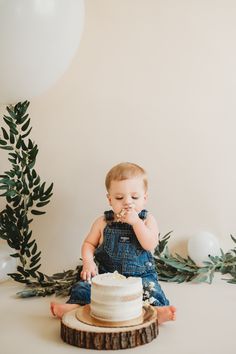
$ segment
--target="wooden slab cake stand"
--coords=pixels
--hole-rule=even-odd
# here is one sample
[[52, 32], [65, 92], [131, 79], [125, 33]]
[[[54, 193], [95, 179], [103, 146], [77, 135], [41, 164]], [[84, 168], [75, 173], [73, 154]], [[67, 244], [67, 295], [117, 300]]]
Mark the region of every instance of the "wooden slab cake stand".
[[143, 307], [143, 315], [134, 320], [114, 323], [97, 320], [90, 316], [90, 305], [86, 305], [77, 309], [64, 314], [61, 323], [61, 337], [64, 342], [82, 348], [104, 350], [112, 350], [132, 348], [138, 346], [151, 342], [159, 333], [157, 316], [154, 308], [148, 304]]

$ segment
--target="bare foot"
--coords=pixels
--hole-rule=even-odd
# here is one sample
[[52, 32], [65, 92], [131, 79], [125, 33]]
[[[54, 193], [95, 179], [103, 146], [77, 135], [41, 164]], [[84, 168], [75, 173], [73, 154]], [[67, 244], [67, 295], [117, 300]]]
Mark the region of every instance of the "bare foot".
[[77, 304], [69, 304], [65, 303], [61, 304], [62, 303], [51, 302], [50, 307], [51, 312], [53, 316], [58, 318], [61, 319], [64, 314], [65, 313], [70, 311], [80, 306]]
[[163, 323], [167, 321], [174, 321], [176, 318], [176, 308], [173, 306], [165, 306], [161, 307], [156, 307], [158, 322], [159, 324]]

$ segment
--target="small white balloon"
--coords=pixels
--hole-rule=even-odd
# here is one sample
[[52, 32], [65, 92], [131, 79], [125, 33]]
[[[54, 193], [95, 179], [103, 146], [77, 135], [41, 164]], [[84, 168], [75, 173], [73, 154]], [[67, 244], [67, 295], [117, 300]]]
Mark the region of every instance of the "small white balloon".
[[16, 272], [17, 264], [16, 258], [11, 257], [10, 254], [15, 252], [3, 241], [3, 243], [1, 240], [0, 245], [0, 282], [4, 281], [8, 279], [9, 279], [8, 273], [12, 273]]
[[202, 231], [192, 236], [188, 241], [188, 253], [190, 258], [199, 266], [204, 266], [203, 262], [209, 260], [209, 255], [214, 256], [219, 256], [220, 254], [220, 247], [218, 239], [211, 233], [207, 231]]
[[0, 0], [0, 44], [1, 48], [0, 63], [0, 102], [6, 104], [13, 104], [19, 101], [25, 101], [43, 92], [55, 83], [67, 69], [79, 45], [82, 33], [84, 22], [84, 0], [6, 0]]

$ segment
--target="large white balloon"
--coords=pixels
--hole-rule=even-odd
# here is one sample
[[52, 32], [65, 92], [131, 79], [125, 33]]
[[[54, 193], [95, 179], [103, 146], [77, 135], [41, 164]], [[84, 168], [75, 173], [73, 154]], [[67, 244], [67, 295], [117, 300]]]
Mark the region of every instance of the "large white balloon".
[[215, 256], [220, 255], [220, 247], [218, 239], [211, 233], [206, 231], [202, 231], [192, 236], [188, 241], [188, 253], [191, 259], [199, 266], [204, 266], [203, 262], [209, 260], [209, 259], [208, 255]]
[[15, 103], [19, 101], [29, 99], [41, 93], [55, 83], [66, 70], [70, 63], [79, 45], [83, 28], [84, 20], [84, 0], [0, 0], [0, 46], [1, 50], [0, 57], [0, 103]]

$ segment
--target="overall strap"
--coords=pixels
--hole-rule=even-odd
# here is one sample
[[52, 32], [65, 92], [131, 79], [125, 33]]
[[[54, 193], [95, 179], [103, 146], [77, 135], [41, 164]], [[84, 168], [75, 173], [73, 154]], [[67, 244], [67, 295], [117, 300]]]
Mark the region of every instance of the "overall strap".
[[148, 212], [146, 209], [144, 209], [139, 213], [139, 217], [143, 220], [145, 220], [147, 218]]
[[104, 217], [106, 222], [110, 222], [114, 220], [114, 214], [113, 210], [109, 210], [104, 212]]

